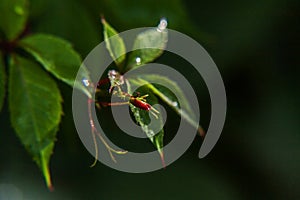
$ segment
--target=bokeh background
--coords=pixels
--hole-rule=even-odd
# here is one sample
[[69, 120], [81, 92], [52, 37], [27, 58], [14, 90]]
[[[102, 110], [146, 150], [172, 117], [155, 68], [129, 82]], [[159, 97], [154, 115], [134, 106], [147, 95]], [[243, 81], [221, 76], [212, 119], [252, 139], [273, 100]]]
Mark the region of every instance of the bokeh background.
[[[46, 187], [41, 172], [19, 142], [10, 125], [7, 102], [0, 116], [1, 125], [0, 144], [0, 185], [8, 184], [23, 195], [24, 199], [153, 199], [300, 199], [300, 118], [299, 49], [300, 45], [299, 30], [299, 0], [251, 0], [245, 1], [231, 0], [227, 1], [159, 0], [30, 0], [31, 15], [29, 23], [30, 31], [54, 34], [70, 41], [83, 58], [100, 42], [103, 41], [102, 29], [99, 16], [103, 14], [106, 18], [119, 32], [137, 27], [156, 26], [161, 17], [167, 17], [170, 28], [180, 31], [192, 37], [205, 47], [216, 63], [223, 77], [227, 93], [228, 107], [226, 123], [219, 141], [211, 153], [203, 159], [198, 159], [198, 153], [201, 143], [201, 138], [197, 137], [187, 152], [177, 161], [165, 169], [145, 174], [130, 174], [113, 170], [99, 163], [93, 168], [88, 168], [94, 159], [83, 146], [74, 127], [71, 109], [71, 99], [72, 89], [59, 82], [64, 100], [64, 114], [51, 163], [52, 176], [55, 192], [49, 192]], [[210, 112], [210, 101], [205, 85], [199, 77], [186, 73], [188, 79], [192, 82], [199, 97], [201, 113], [201, 123], [205, 128], [209, 122]], [[165, 55], [159, 60], [173, 66], [179, 70], [185, 67], [172, 56]], [[168, 120], [166, 135], [176, 132], [172, 125], [178, 119], [172, 115]], [[118, 138], [119, 132], [108, 126], [108, 130]], [[111, 122], [107, 119], [102, 122], [109, 125]]]

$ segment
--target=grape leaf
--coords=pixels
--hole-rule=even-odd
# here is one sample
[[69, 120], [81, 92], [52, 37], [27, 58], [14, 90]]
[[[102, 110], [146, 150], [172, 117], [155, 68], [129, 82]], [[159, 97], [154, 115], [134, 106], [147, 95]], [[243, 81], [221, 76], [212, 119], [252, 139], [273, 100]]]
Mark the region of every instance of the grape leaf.
[[117, 32], [113, 27], [108, 24], [104, 18], [102, 18], [102, 22], [104, 29], [103, 34], [104, 32], [104, 38], [106, 45], [106, 47], [108, 50], [115, 63], [116, 63], [120, 70], [121, 70], [122, 64], [124, 61], [126, 57], [126, 48], [123, 39], [119, 36]]
[[54, 145], [56, 132], [61, 119], [62, 109], [61, 105], [62, 99], [58, 88], [54, 80], [34, 62], [20, 57], [16, 55], [12, 55], [9, 63], [10, 67], [9, 86], [9, 106], [12, 125], [16, 132], [17, 136], [43, 172], [47, 186], [51, 189], [52, 185], [50, 176], [49, 163], [50, 158]]
[[4, 61], [3, 63], [1, 52], [0, 53], [0, 112], [1, 112], [5, 97], [6, 91], [6, 75]]
[[28, 16], [28, 4], [27, 0], [1, 0], [0, 3], [0, 11], [1, 15], [0, 22], [0, 32], [2, 32], [3, 36], [2, 38], [12, 41], [14, 39], [24, 30]]
[[162, 54], [166, 46], [168, 38], [168, 34], [166, 28], [165, 30], [161, 30], [157, 28], [152, 28], [150, 29], [140, 33], [135, 40], [133, 47], [133, 49], [137, 49], [130, 53], [126, 70], [129, 70], [143, 65], [144, 64], [154, 61], [157, 58]]
[[[155, 124], [154, 125], [153, 127], [148, 126], [148, 125], [150, 121], [149, 115], [150, 115], [149, 111], [143, 110], [131, 104], [130, 105], [130, 109], [133, 114], [136, 121], [141, 127], [149, 139], [154, 145], [158, 151], [160, 155], [162, 162], [163, 165], [165, 166], [164, 160], [163, 147], [164, 132], [163, 125], [163, 121], [160, 115], [160, 114], [158, 114], [158, 118], [152, 118], [152, 120], [157, 120], [151, 125]], [[147, 101], [150, 105], [157, 104], [158, 100], [155, 96], [151, 91], [147, 89], [142, 90], [138, 89], [138, 92], [141, 92], [141, 94], [148, 94]], [[134, 83], [136, 82], [131, 82], [131, 79], [129, 79], [130, 85], [129, 83], [128, 86], [128, 92], [131, 93], [131, 89], [130, 84], [136, 84]], [[156, 110], [160, 113], [160, 109], [156, 108]], [[155, 130], [161, 130], [155, 134]], [[161, 129], [157, 128], [161, 127]]]
[[[190, 104], [184, 93], [178, 85], [177, 83], [164, 76], [156, 74], [140, 74], [138, 79], [133, 79], [132, 82], [136, 81], [140, 84], [147, 84], [147, 87], [156, 95], [167, 104], [179, 115], [194, 127], [196, 128], [201, 136], [202, 136], [206, 135], [203, 129], [195, 119], [195, 115], [193, 111], [190, 106]], [[156, 84], [151, 84], [151, 82], [156, 82], [163, 83], [161, 84], [165, 87], [162, 87]], [[171, 91], [177, 95], [177, 99], [171, 92], [168, 91]], [[181, 102], [179, 103], [178, 99], [181, 99]]]
[[83, 65], [80, 69], [81, 64], [81, 60], [80, 56], [72, 47], [70, 43], [60, 38], [49, 35], [41, 34], [35, 34], [25, 38], [20, 41], [19, 45], [25, 50], [29, 53], [39, 62], [44, 66], [44, 68], [50, 72], [59, 79], [63, 81], [73, 87], [73, 86], [83, 91], [86, 95], [91, 96], [90, 91], [80, 82], [75, 80], [83, 80], [81, 79], [76, 79], [77, 71], [81, 77], [90, 80], [89, 73], [87, 69]]

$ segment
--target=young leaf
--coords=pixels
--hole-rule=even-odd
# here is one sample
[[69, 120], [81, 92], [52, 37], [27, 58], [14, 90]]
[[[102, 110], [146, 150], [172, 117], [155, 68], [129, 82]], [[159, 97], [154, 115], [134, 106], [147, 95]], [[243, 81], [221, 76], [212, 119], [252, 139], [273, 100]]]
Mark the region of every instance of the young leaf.
[[104, 18], [101, 19], [104, 29], [104, 39], [106, 44], [106, 48], [107, 48], [111, 56], [114, 60], [114, 61], [120, 69], [122, 67], [122, 63], [123, 63], [126, 57], [126, 48], [123, 40], [118, 34], [115, 29], [108, 24]]
[[[150, 115], [149, 111], [143, 110], [131, 104], [130, 103], [130, 108], [133, 114], [136, 121], [141, 127], [149, 139], [154, 145], [158, 151], [160, 155], [162, 162], [163, 165], [165, 165], [164, 161], [163, 146], [164, 131], [163, 126], [163, 121], [161, 117], [159, 115], [157, 119], [151, 119], [157, 121], [152, 123], [156, 126], [154, 127], [149, 127], [148, 125], [150, 121], [149, 115]], [[150, 96], [146, 98], [148, 103], [154, 104], [158, 103], [158, 100], [152, 92], [146, 89], [146, 93]], [[158, 126], [162, 128], [160, 130], [156, 135], [154, 130], [152, 129], [158, 130]], [[131, 93], [130, 85], [128, 85], [128, 92]], [[130, 84], [135, 84], [135, 82], [131, 82], [131, 80], [129, 80]], [[157, 109], [158, 112], [160, 112], [160, 109]]]
[[[24, 30], [28, 16], [28, 5], [27, 0], [1, 0], [0, 3], [0, 11], [1, 15], [0, 20], [0, 33], [2, 32], [3, 35], [4, 33], [4, 39], [11, 41], [14, 39]], [[1, 38], [1, 34], [0, 35]]]
[[[196, 128], [201, 136], [204, 136], [205, 134], [204, 130], [202, 128], [199, 124], [200, 123], [195, 120], [195, 115], [193, 111], [190, 106], [189, 102], [184, 93], [177, 84], [177, 83], [171, 80], [167, 77], [155, 74], [141, 74], [138, 79], [131, 81], [136, 81], [140, 83], [141, 84], [147, 84], [147, 87], [156, 95], [167, 104], [179, 115], [194, 127]], [[163, 87], [160, 86], [155, 84], [151, 84], [151, 82], [157, 82], [162, 83]], [[177, 98], [172, 93], [168, 92], [171, 91], [178, 95]], [[177, 99], [181, 99], [180, 105]]]
[[16, 55], [12, 55], [9, 65], [10, 70], [9, 83], [9, 106], [12, 125], [16, 132], [17, 136], [43, 172], [47, 185], [51, 189], [52, 185], [50, 177], [49, 164], [50, 156], [54, 147], [55, 137], [61, 118], [62, 110], [61, 103], [62, 99], [58, 88], [54, 80], [34, 62], [20, 57]]
[[[148, 117], [148, 112], [144, 110], [142, 110], [130, 104], [130, 108], [135, 118], [135, 119], [150, 140], [154, 145], [159, 152], [159, 153], [164, 166], [163, 144], [164, 130], [162, 129], [156, 134], [153, 137], [153, 130], [147, 125]], [[161, 119], [159, 123], [163, 123]]]
[[127, 66], [127, 70], [138, 67], [142, 65], [153, 61], [160, 56], [163, 52], [166, 46], [168, 38], [168, 33], [164, 26], [161, 29], [160, 26], [163, 26], [162, 23], [165, 23], [165, 27], [167, 23], [164, 19], [162, 19], [158, 27], [159, 28], [153, 28], [138, 34], [133, 46], [133, 49], [137, 49], [130, 53]]
[[[50, 72], [59, 79], [70, 85], [75, 87], [81, 90], [90, 97], [90, 91], [80, 82], [75, 81], [77, 73], [81, 65], [81, 60], [80, 56], [72, 47], [70, 43], [60, 38], [49, 35], [41, 34], [36, 34], [27, 37], [21, 40], [19, 44], [23, 49], [29, 53], [39, 62], [44, 66], [44, 68]], [[88, 70], [83, 66], [79, 72], [81, 77], [90, 80]]]
[[1, 112], [5, 97], [6, 92], [5, 88], [6, 90], [6, 76], [5, 67], [4, 63], [2, 59], [1, 52], [0, 53], [0, 112]]

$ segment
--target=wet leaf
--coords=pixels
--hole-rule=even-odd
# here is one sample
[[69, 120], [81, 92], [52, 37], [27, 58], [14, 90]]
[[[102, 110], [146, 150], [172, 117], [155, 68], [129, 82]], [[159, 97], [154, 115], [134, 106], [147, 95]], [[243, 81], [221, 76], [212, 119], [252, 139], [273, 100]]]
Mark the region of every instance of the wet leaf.
[[[29, 53], [39, 62], [44, 66], [44, 68], [50, 72], [59, 79], [63, 81], [73, 87], [73, 86], [81, 90], [90, 97], [90, 92], [81, 82], [75, 80], [78, 72], [80, 77], [90, 80], [88, 70], [84, 67], [80, 68], [81, 64], [81, 60], [80, 56], [72, 47], [70, 43], [60, 38], [49, 35], [41, 34], [35, 34], [25, 38], [20, 41], [20, 46], [26, 50]], [[81, 78], [76, 80], [82, 80]]]
[[152, 28], [149, 29], [139, 34], [138, 35], [133, 45], [133, 49], [138, 49], [133, 51], [132, 51], [129, 56], [128, 63], [125, 70], [129, 70], [143, 65], [144, 64], [149, 63], [153, 61], [159, 57], [163, 52], [166, 46], [168, 38], [168, 34], [166, 29]]
[[2, 39], [11, 41], [19, 36], [23, 30], [24, 30], [28, 16], [28, 5], [27, 0], [1, 0], [0, 3], [0, 11], [1, 15], [0, 20], [0, 37], [2, 37]]
[[[133, 114], [136, 121], [141, 127], [149, 139], [154, 145], [158, 151], [160, 155], [162, 162], [163, 165], [165, 165], [164, 160], [163, 148], [164, 134], [163, 123], [162, 116], [159, 113], [162, 113], [161, 112], [159, 108], [155, 109], [159, 112], [157, 115], [159, 117], [150, 119], [149, 115], [151, 115], [150, 111], [143, 110], [131, 104], [130, 103], [130, 108]], [[150, 105], [158, 104], [158, 100], [153, 93], [149, 90], [138, 90], [138, 92], [141, 92], [141, 95], [148, 94], [147, 101]], [[130, 84], [128, 87], [128, 92], [131, 93]], [[131, 82], [129, 79], [131, 85], [135, 84], [135, 82]], [[155, 135], [155, 130], [160, 130], [156, 133]], [[153, 124], [150, 128], [149, 123]], [[151, 120], [156, 120], [152, 123]]]
[[[147, 87], [156, 95], [163, 101], [167, 104], [179, 115], [194, 127], [196, 128], [201, 136], [205, 135], [204, 131], [197, 121], [195, 119], [195, 115], [186, 96], [177, 83], [171, 80], [167, 77], [155, 74], [140, 74], [138, 79], [134, 80], [142, 84], [147, 84]], [[151, 84], [151, 82], [156, 82], [163, 83], [163, 87], [159, 85], [155, 84]], [[181, 101], [180, 103], [178, 100], [179, 98]], [[178, 95], [177, 98], [174, 94]]]
[[104, 39], [106, 44], [106, 48], [107, 48], [110, 54], [114, 61], [121, 70], [122, 64], [126, 57], [126, 48], [123, 39], [119, 36], [117, 31], [109, 24], [108, 24], [104, 18], [102, 18], [102, 22], [104, 29], [103, 34], [104, 32]]
[[62, 99], [58, 88], [54, 80], [34, 62], [17, 56], [18, 55], [13, 55], [10, 61], [9, 92], [9, 106], [12, 125], [21, 142], [38, 165], [43, 172], [47, 186], [51, 189], [52, 185], [50, 175], [49, 165], [50, 157], [52, 153], [54, 145], [56, 133], [60, 122], [62, 111], [61, 103]]

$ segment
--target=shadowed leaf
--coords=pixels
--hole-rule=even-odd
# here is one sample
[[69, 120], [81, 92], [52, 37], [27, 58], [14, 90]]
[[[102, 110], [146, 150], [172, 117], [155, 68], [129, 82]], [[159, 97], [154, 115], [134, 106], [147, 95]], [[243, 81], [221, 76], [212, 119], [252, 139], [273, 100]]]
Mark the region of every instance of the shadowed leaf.
[[28, 5], [27, 0], [1, 0], [0, 3], [0, 11], [1, 15], [0, 20], [0, 34], [1, 32], [2, 33], [4, 37], [2, 37], [10, 41], [14, 39], [24, 30], [28, 16]]

